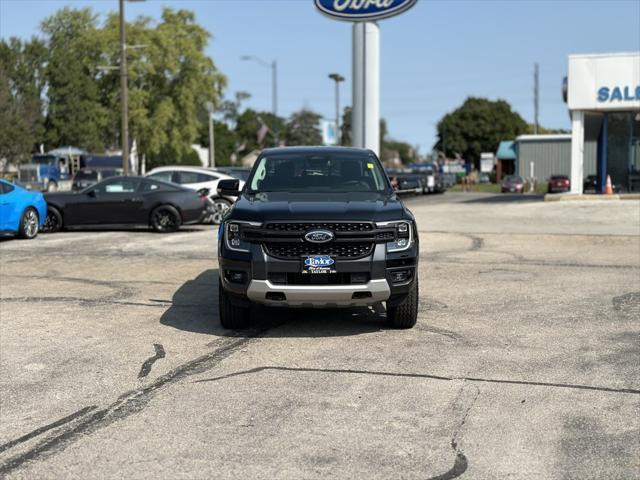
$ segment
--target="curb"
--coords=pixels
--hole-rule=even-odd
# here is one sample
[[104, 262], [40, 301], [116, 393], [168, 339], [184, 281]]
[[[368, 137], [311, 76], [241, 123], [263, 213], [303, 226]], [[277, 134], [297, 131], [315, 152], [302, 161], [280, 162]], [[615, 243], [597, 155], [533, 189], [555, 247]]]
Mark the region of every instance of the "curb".
[[545, 202], [558, 201], [608, 201], [631, 200], [640, 200], [640, 194], [621, 194], [623, 195], [615, 194], [611, 195], [599, 194], [571, 194], [563, 193], [561, 194], [545, 194], [544, 199]]

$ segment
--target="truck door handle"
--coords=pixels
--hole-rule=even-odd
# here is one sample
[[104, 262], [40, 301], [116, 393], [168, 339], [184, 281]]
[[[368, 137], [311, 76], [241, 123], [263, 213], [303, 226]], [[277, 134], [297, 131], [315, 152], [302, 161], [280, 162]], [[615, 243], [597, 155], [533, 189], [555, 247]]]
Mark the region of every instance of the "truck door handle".
[[125, 200], [125, 202], [130, 203], [135, 202], [142, 201], [142, 198], [138, 197], [132, 197], [134, 198], [129, 198]]

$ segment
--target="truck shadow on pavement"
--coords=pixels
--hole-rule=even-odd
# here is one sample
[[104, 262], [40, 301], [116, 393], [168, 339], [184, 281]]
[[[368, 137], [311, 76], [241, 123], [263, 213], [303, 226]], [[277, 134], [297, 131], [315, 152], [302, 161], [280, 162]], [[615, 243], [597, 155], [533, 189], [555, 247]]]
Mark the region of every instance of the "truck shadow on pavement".
[[[385, 328], [385, 311], [382, 305], [370, 308], [336, 309], [313, 309], [273, 308], [259, 307], [252, 311], [253, 324], [268, 332], [265, 336], [276, 337], [324, 337], [356, 335], [381, 331]], [[186, 282], [174, 293], [170, 308], [161, 316], [160, 323], [184, 331], [221, 336], [242, 336], [244, 331], [224, 329], [220, 324], [218, 312], [218, 269], [210, 269], [204, 271], [195, 278]]]

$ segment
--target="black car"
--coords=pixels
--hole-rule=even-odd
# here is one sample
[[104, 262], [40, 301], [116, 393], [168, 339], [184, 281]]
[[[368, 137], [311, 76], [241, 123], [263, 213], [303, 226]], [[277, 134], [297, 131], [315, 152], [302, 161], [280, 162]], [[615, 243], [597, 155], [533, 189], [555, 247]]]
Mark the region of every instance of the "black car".
[[287, 147], [264, 150], [256, 161], [248, 181], [239, 193], [237, 180], [222, 180], [218, 187], [222, 195], [240, 196], [224, 217], [220, 229], [218, 254], [220, 273], [219, 277], [220, 321], [225, 328], [242, 328], [250, 323], [250, 308], [253, 303], [272, 306], [333, 308], [370, 305], [385, 302], [390, 325], [399, 328], [410, 328], [416, 324], [418, 304], [418, 232], [414, 217], [395, 193], [376, 155], [368, 150], [333, 147]]
[[180, 225], [198, 222], [204, 213], [206, 197], [190, 189], [169, 183], [142, 177], [129, 176], [110, 178], [77, 193], [50, 193], [45, 195], [47, 206], [47, 215], [43, 231], [54, 232], [63, 228], [72, 227], [107, 225], [147, 225], [159, 232], [170, 232], [179, 229]]
[[72, 187], [72, 191], [80, 191], [108, 178], [122, 175], [123, 170], [119, 168], [100, 167], [92, 168], [85, 167], [77, 171], [73, 178]]

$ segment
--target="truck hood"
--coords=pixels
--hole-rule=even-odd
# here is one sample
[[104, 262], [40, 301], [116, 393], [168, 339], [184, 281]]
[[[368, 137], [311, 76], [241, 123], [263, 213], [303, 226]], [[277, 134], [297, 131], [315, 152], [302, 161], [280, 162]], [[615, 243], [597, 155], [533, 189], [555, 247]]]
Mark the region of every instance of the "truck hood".
[[300, 193], [266, 192], [257, 194], [245, 194], [241, 195], [231, 209], [229, 219], [259, 222], [291, 220], [327, 220], [385, 221], [412, 218], [401, 201], [394, 195], [368, 192], [330, 193]]

